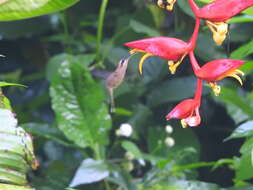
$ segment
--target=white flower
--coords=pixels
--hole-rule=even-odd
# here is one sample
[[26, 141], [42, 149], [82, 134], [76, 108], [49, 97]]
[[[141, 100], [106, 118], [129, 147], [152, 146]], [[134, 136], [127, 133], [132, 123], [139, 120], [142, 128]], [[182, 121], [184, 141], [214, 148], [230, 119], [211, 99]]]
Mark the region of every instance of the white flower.
[[165, 140], [165, 144], [169, 147], [171, 147], [175, 145], [175, 142], [173, 138], [169, 137], [168, 136]]
[[116, 134], [117, 136], [121, 136], [130, 137], [132, 134], [133, 130], [131, 125], [127, 123], [123, 123], [123, 125], [122, 123], [120, 127], [117, 131], [116, 129]]
[[167, 125], [165, 128], [166, 132], [169, 134], [171, 134], [173, 131], [173, 129], [171, 125]]

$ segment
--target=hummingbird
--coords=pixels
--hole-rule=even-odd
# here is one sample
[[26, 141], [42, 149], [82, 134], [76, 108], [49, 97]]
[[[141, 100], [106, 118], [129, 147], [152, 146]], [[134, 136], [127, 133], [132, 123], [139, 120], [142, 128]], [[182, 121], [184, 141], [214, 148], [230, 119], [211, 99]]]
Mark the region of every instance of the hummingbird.
[[118, 63], [116, 68], [106, 79], [106, 87], [108, 91], [110, 97], [110, 101], [111, 105], [110, 111], [113, 112], [115, 111], [115, 105], [114, 101], [113, 90], [116, 88], [123, 82], [126, 72], [129, 60], [133, 54], [129, 56], [129, 57], [121, 59]]

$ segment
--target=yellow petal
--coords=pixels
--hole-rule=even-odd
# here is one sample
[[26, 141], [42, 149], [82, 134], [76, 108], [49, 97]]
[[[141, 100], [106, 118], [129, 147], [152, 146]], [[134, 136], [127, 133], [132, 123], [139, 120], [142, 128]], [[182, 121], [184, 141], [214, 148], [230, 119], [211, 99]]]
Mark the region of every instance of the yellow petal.
[[149, 53], [145, 53], [147, 54], [144, 54], [140, 60], [139, 65], [139, 71], [141, 75], [142, 73], [142, 67], [144, 63], [144, 62], [148, 57], [153, 56], [153, 55]]
[[244, 72], [238, 69], [236, 69], [235, 72], [237, 74], [241, 74], [243, 77], [245, 75]]
[[232, 77], [238, 80], [241, 86], [243, 85], [242, 79], [237, 75], [235, 74], [232, 74], [228, 75], [228, 77]]

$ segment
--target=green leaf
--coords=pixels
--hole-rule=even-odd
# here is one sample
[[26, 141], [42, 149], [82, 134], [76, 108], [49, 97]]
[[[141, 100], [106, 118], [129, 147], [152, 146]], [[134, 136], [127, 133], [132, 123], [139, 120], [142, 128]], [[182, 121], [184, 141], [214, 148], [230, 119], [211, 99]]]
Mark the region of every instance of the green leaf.
[[246, 153], [244, 154], [234, 162], [236, 163], [235, 166], [235, 170], [236, 176], [234, 177], [238, 180], [245, 180], [249, 179], [253, 177], [253, 171], [252, 173], [253, 167], [251, 161], [251, 153]]
[[0, 189], [3, 190], [33, 190], [35, 189], [28, 186], [20, 186], [14, 185], [4, 184], [0, 184]]
[[0, 82], [0, 87], [10, 86], [14, 86], [27, 87], [27, 86], [21, 84], [13, 83], [4, 82]]
[[251, 7], [243, 11], [244, 14], [247, 14], [253, 16], [253, 7]]
[[44, 137], [55, 141], [66, 146], [74, 146], [72, 145], [64, 139], [62, 137], [60, 134], [60, 130], [55, 127], [51, 127], [50, 125], [42, 123], [26, 123], [21, 125], [21, 127], [25, 129], [28, 132], [33, 135], [36, 135]]
[[6, 97], [2, 94], [1, 93], [1, 88], [0, 91], [0, 108], [5, 109], [9, 109], [9, 110], [13, 109], [11, 108], [11, 104], [8, 98]]
[[248, 61], [242, 65], [239, 69], [242, 71], [247, 75], [251, 73], [252, 71], [253, 73], [253, 61]]
[[71, 6], [79, 1], [80, 0], [27, 0], [21, 0], [23, 1], [17, 0], [9, 0], [4, 3], [0, 4], [0, 21], [6, 21], [24, 19], [51, 13], [65, 9]]
[[253, 53], [253, 38], [251, 41], [241, 46], [237, 49], [232, 52], [230, 58], [235, 59], [243, 59]]
[[130, 27], [137, 33], [143, 33], [151, 37], [158, 36], [160, 36], [160, 33], [157, 31], [148, 26], [145, 25], [135, 20], [131, 20], [130, 23]]
[[231, 24], [234, 23], [238, 23], [249, 22], [253, 22], [253, 16], [249, 15], [244, 15], [240, 16], [236, 16], [232, 18], [227, 22]]
[[249, 100], [248, 99], [239, 95], [235, 89], [233, 89], [222, 87], [220, 95], [217, 97], [215, 98], [221, 100], [225, 103], [225, 104], [228, 111], [230, 115], [235, 121], [237, 123], [241, 122], [252, 117], [253, 113], [252, 109], [247, 100]]
[[154, 106], [162, 104], [169, 102], [178, 101], [187, 98], [193, 97], [195, 92], [196, 82], [197, 81], [195, 77], [183, 77], [179, 78], [175, 78], [164, 82], [150, 92], [147, 97], [148, 97], [148, 103], [150, 106]]
[[69, 186], [72, 187], [74, 187], [83, 184], [87, 184], [97, 182], [102, 180], [109, 176], [109, 172], [106, 165], [101, 161], [95, 160], [89, 158], [84, 160], [83, 160], [81, 164], [77, 170]]
[[253, 136], [253, 120], [249, 121], [248, 121], [244, 123], [235, 129], [229, 137], [224, 140], [227, 140], [237, 138], [241, 138], [246, 137]]
[[73, 141], [77, 146], [84, 147], [90, 146], [92, 149], [97, 142], [100, 145], [106, 145], [108, 142], [108, 131], [111, 127], [111, 120], [107, 108], [103, 102], [105, 98], [101, 86], [93, 80], [90, 74], [81, 63], [76, 60], [74, 56], [69, 55], [62, 61], [57, 71], [51, 81], [50, 94], [52, 98], [52, 106], [55, 112], [59, 129], [64, 133], [67, 138]]
[[143, 157], [141, 151], [139, 149], [133, 142], [129, 141], [123, 141], [121, 145], [122, 145], [123, 148], [127, 151], [132, 153], [135, 157], [135, 158], [140, 159]]
[[191, 181], [183, 180], [175, 178], [170, 178], [170, 180], [165, 182], [159, 182], [161, 183], [156, 182], [156, 183], [152, 185], [147, 187], [140, 185], [138, 188], [138, 190], [144, 190], [148, 189], [157, 190], [221, 190], [218, 185], [214, 184], [197, 181]]
[[17, 127], [17, 121], [14, 116], [14, 115], [10, 110], [6, 109], [0, 109], [0, 124], [1, 122], [0, 135], [0, 181], [11, 184], [22, 185], [27, 185], [26, 174], [30, 166], [35, 169], [37, 166], [37, 161], [34, 154], [31, 136], [25, 132], [21, 127]]

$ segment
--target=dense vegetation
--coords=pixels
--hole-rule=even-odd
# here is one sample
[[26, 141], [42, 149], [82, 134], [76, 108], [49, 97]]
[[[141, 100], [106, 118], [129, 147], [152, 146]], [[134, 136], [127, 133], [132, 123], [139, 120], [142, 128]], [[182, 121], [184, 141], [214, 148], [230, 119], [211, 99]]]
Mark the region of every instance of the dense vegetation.
[[[128, 48], [121, 45], [127, 42], [148, 37], [161, 36], [176, 37], [187, 41], [191, 35], [194, 25], [194, 18], [186, 0], [178, 0], [172, 13], [159, 8], [154, 1], [148, 0], [115, 1], [99, 0], [88, 1], [64, 0], [26, 0], [21, 5], [19, 0], [9, 0], [0, 4], [0, 29], [1, 40], [0, 47], [1, 60], [0, 77], [2, 89], [0, 95], [0, 128], [0, 151], [0, 189], [31, 189], [27, 185], [40, 190], [86, 189], [129, 190], [248, 190], [253, 188], [253, 82], [252, 74], [253, 68], [252, 54], [253, 50], [253, 7], [230, 20], [229, 34], [222, 46], [217, 46], [212, 40], [212, 35], [203, 22], [199, 35], [195, 52], [200, 64], [216, 59], [226, 58], [241, 59], [247, 61], [241, 68], [245, 73], [243, 87], [233, 80], [226, 79], [219, 83], [222, 87], [221, 94], [216, 98], [208, 86], [204, 86], [202, 101], [200, 112], [203, 121], [199, 127], [183, 129], [178, 120], [166, 121], [165, 116], [179, 101], [194, 96], [196, 81], [187, 57], [174, 75], [170, 74], [165, 60], [155, 56], [147, 59], [143, 67], [143, 75], [138, 74], [138, 64], [141, 54], [131, 57], [124, 82], [114, 91], [116, 109], [114, 113], [110, 113], [110, 98], [105, 86], [105, 78], [114, 70], [121, 59], [129, 56]], [[11, 131], [14, 140], [10, 146], [22, 150], [16, 162], [7, 163], [6, 156], [14, 158], [14, 154], [4, 151], [6, 136]], [[34, 151], [30, 141], [23, 129], [33, 136]], [[29, 165], [36, 169], [27, 173], [28, 183], [24, 177]], [[18, 121], [18, 130], [14, 116], [5, 110], [12, 109]], [[208, 2], [207, 0], [195, 1], [201, 6]], [[9, 173], [10, 166], [21, 173]], [[122, 124], [129, 130], [122, 133]], [[1, 187], [4, 183], [9, 185]]]

